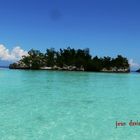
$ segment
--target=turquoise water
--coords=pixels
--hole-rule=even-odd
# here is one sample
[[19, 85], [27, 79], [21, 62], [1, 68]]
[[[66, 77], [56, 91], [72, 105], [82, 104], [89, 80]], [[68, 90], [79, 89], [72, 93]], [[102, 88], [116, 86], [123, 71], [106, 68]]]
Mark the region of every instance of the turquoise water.
[[75, 72], [42, 71], [2, 70], [0, 70], [0, 140], [126, 140], [138, 140], [140, 136], [140, 126], [132, 127], [128, 125], [116, 128], [116, 121], [123, 121], [127, 123], [131, 120], [135, 121], [140, 120], [140, 74], [117, 74], [97, 73]]

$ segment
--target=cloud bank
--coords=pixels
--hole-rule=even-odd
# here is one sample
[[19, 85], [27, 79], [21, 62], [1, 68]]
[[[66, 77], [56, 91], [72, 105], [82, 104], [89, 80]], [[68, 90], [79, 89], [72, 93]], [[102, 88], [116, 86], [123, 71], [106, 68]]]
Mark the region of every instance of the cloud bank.
[[27, 51], [25, 51], [18, 46], [13, 48], [10, 52], [9, 49], [8, 49], [2, 44], [0, 44], [0, 60], [9, 61], [17, 61], [21, 59], [23, 57], [21, 56], [28, 55]]
[[129, 61], [130, 67], [136, 67], [134, 68], [140, 67], [140, 65], [137, 63], [133, 61], [135, 60], [131, 59]]

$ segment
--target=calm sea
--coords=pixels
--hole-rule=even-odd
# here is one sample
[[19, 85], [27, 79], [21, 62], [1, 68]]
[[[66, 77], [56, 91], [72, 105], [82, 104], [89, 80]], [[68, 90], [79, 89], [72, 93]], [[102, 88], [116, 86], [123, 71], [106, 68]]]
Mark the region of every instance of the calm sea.
[[[130, 120], [140, 122], [140, 75], [135, 73], [127, 74], [88, 73], [86, 72], [69, 72], [47, 71], [35, 71], [13, 70], [8, 70], [4, 69], [0, 71], [0, 140], [136, 140], [140, 139], [140, 126], [129, 126]], [[118, 126], [116, 129], [116, 121], [125, 123], [125, 126]]]

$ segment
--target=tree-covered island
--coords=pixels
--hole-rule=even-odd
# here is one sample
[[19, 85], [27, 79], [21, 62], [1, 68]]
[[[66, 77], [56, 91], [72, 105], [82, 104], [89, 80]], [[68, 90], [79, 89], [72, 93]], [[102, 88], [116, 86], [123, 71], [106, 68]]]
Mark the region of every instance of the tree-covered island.
[[103, 58], [101, 57], [99, 58], [98, 56], [92, 57], [88, 48], [84, 49], [74, 49], [69, 47], [66, 49], [60, 49], [59, 51], [55, 51], [55, 49], [53, 48], [47, 49], [45, 53], [43, 53], [38, 50], [31, 49], [28, 53], [28, 55], [27, 56], [23, 56], [22, 59], [15, 63], [11, 64], [10, 64], [9, 68], [12, 69], [37, 69], [56, 70], [60, 70], [79, 71], [85, 71], [104, 72], [128, 72], [130, 71], [130, 67], [127, 58], [123, 57], [124, 56], [119, 55], [115, 58], [112, 58], [108, 56]]

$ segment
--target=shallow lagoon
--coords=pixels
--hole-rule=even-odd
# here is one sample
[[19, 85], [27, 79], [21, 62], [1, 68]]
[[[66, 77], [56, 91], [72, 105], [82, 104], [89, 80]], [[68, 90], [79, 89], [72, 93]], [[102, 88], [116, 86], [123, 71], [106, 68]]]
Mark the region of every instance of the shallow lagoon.
[[127, 123], [131, 120], [140, 121], [140, 75], [135, 73], [125, 74], [98, 73], [78, 72], [47, 71], [35, 71], [13, 70], [8, 70], [0, 70], [0, 139], [3, 140], [70, 140], [125, 140], [123, 139], [132, 140], [139, 139], [140, 135], [140, 126], [133, 127], [127, 126], [115, 128], [116, 121], [122, 121]]

